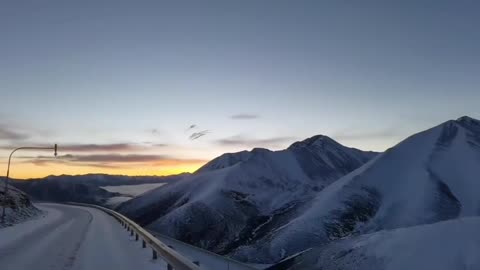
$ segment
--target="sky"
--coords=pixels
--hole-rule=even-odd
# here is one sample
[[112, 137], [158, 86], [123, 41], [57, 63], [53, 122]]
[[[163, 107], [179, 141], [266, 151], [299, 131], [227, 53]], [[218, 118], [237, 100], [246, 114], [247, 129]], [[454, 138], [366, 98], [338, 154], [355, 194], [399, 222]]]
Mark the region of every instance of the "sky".
[[20, 151], [15, 154], [10, 177], [28, 178], [62, 174], [102, 173], [136, 175], [163, 175], [194, 171], [209, 160], [223, 153], [262, 147], [276, 150], [285, 148], [292, 143], [319, 134], [329, 136], [345, 145], [365, 150], [383, 151], [416, 132], [464, 115], [480, 119], [480, 30], [480, 2], [474, 1], [169, 1], [62, 1], [6, 1], [0, 1], [0, 166], [5, 167], [10, 150], [18, 146], [59, 145], [59, 156], [55, 159], [50, 151]]

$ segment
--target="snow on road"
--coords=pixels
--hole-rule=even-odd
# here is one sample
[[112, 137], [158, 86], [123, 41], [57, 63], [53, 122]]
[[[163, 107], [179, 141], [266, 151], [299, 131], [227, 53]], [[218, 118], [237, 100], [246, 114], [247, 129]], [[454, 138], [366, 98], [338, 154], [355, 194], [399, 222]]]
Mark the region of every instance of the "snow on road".
[[123, 270], [140, 269], [144, 270], [155, 269], [166, 269], [166, 263], [161, 260], [151, 260], [151, 248], [141, 249], [141, 242], [135, 242], [117, 221], [99, 210], [90, 208], [55, 204], [37, 204], [38, 208], [44, 211], [44, 215], [40, 217], [11, 227], [0, 229], [0, 269], [5, 270], [25, 270], [29, 269], [44, 270], [67, 270], [108, 269]]

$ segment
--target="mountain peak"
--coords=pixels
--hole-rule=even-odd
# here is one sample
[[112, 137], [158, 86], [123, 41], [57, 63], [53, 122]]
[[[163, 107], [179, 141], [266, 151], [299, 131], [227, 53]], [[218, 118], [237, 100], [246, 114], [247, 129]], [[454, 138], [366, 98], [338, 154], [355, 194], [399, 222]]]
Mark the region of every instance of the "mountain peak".
[[461, 126], [477, 134], [477, 135], [480, 134], [480, 121], [476, 119], [467, 116], [463, 116], [459, 118], [458, 118], [455, 122]]
[[305, 139], [306, 140], [296, 142], [291, 145], [288, 149], [310, 146], [314, 145], [318, 146], [335, 145], [339, 145], [337, 142], [327, 136], [323, 135], [315, 135], [315, 136]]
[[455, 121], [457, 122], [465, 124], [470, 124], [474, 123], [479, 124], [480, 122], [480, 121], [471, 117], [467, 116], [463, 116], [459, 118]]

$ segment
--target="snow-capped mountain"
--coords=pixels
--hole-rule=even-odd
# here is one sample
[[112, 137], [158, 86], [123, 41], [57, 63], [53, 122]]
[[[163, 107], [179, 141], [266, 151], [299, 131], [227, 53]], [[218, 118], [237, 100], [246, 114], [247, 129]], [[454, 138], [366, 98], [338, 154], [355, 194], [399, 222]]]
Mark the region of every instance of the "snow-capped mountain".
[[[258, 259], [264, 262], [268, 257], [272, 262], [305, 249], [319, 246], [330, 247], [327, 243], [335, 244], [334, 240], [342, 239], [375, 232], [435, 223], [447, 220], [461, 218], [458, 224], [467, 217], [478, 216], [480, 212], [480, 148], [480, 121], [467, 117], [463, 117], [456, 120], [452, 120], [410, 137], [353, 172], [336, 181], [317, 194], [310, 206], [303, 213], [252, 246], [245, 246], [236, 250], [235, 255], [239, 259], [254, 261]], [[401, 252], [410, 252], [407, 248], [415, 245], [415, 237], [409, 245], [405, 244]], [[400, 233], [390, 232], [383, 237], [400, 237]], [[431, 241], [430, 245], [435, 245], [436, 241], [419, 237], [418, 240]], [[338, 268], [325, 268], [319, 264], [318, 269], [340, 269]], [[421, 269], [438, 269], [434, 267], [425, 267]], [[300, 269], [314, 269], [313, 264], [309, 267]], [[443, 253], [439, 251], [436, 255], [441, 257]], [[357, 244], [352, 244], [351, 249], [355, 249]], [[453, 231], [463, 229], [452, 227]], [[402, 269], [413, 269], [407, 266]], [[416, 229], [412, 229], [412, 235]]]
[[5, 201], [6, 209], [5, 224], [0, 222], [0, 227], [6, 225], [8, 226], [16, 223], [21, 222], [36, 215], [40, 213], [40, 211], [32, 205], [28, 195], [12, 186], [9, 186], [6, 201], [4, 196], [5, 196], [3, 184], [2, 180], [2, 187], [0, 191], [0, 206], [3, 207], [4, 200]]
[[223, 155], [213, 160], [200, 169], [196, 173], [146, 193], [119, 206], [118, 210], [151, 229], [174, 238], [223, 254], [230, 254], [243, 245], [252, 245], [276, 229], [284, 225], [307, 209], [316, 194], [336, 180], [359, 167], [377, 154], [372, 152], [366, 152], [343, 146], [326, 136], [316, 136], [304, 141], [295, 143], [287, 149], [280, 151], [273, 151], [258, 148], [248, 151]]

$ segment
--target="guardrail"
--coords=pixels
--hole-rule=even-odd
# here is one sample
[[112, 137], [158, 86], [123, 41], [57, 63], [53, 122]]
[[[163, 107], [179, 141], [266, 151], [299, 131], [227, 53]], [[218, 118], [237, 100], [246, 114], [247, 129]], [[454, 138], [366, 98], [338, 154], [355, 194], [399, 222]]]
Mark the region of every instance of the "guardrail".
[[152, 250], [152, 259], [158, 259], [158, 255], [167, 262], [167, 269], [172, 270], [200, 270], [199, 266], [191, 261], [163, 243], [154, 236], [137, 224], [131, 220], [119, 213], [110, 209], [96, 205], [81, 203], [75, 203], [71, 202], [70, 205], [74, 205], [95, 208], [104, 212], [115, 218], [129, 232], [131, 236], [134, 236], [136, 241], [142, 240], [142, 247], [146, 248], [148, 244]]
[[256, 268], [248, 264], [234, 260], [228, 257], [222, 256], [205, 249], [200, 248], [167, 236], [154, 231], [148, 230], [151, 234], [168, 246], [180, 252], [186, 249], [189, 249], [189, 255], [191, 255], [191, 259], [196, 258], [202, 258], [203, 256], [197, 254], [204, 254], [209, 257], [208, 262], [202, 262], [202, 266], [208, 267], [210, 269], [240, 270], [259, 270], [259, 268]]

